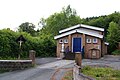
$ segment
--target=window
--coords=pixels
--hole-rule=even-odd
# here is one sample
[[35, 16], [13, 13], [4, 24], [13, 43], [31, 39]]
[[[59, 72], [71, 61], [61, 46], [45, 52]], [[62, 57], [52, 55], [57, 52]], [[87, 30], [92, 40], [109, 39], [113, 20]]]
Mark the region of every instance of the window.
[[88, 42], [86, 43], [91, 43], [91, 39], [88, 38], [86, 41]]
[[60, 38], [59, 43], [63, 43], [63, 39], [61, 39]]
[[64, 39], [64, 43], [68, 43], [68, 39]]
[[97, 43], [98, 42], [96, 37], [95, 39], [94, 37], [93, 42], [93, 43]]

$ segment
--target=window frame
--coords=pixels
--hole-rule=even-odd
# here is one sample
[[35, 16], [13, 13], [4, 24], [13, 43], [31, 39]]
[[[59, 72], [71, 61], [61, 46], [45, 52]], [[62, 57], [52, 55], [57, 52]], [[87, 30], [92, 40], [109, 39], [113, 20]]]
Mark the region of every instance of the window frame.
[[68, 43], [68, 39], [64, 39], [64, 43]]
[[[91, 43], [91, 38], [87, 38], [86, 41], [87, 43]], [[90, 40], [90, 41], [89, 42], [89, 40]]]
[[93, 38], [93, 42], [94, 44], [98, 43], [98, 39], [97, 38]]
[[63, 39], [61, 39], [60, 38], [59, 43], [63, 43]]

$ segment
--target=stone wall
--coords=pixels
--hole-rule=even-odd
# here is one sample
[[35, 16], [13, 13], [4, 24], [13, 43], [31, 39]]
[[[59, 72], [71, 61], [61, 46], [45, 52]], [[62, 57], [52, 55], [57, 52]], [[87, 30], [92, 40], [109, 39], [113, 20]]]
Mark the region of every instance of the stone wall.
[[32, 67], [33, 65], [32, 64], [32, 60], [0, 60], [0, 70], [11, 70], [9, 71], [14, 70], [18, 70]]
[[80, 72], [80, 66], [77, 66], [75, 63], [73, 70], [73, 76], [74, 80], [96, 80], [92, 78], [81, 73]]

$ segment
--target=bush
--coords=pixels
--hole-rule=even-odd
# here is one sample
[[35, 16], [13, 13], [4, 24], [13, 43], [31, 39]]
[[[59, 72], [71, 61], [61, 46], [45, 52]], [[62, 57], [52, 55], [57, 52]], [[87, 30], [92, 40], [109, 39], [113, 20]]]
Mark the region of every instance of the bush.
[[120, 50], [116, 50], [111, 53], [114, 55], [120, 55]]
[[21, 35], [23, 35], [26, 39], [27, 41], [24, 43], [22, 43], [22, 47], [21, 58], [27, 58], [29, 55], [29, 50], [35, 50], [36, 52], [36, 57], [44, 57], [55, 56], [56, 46], [54, 45], [56, 45], [52, 36], [50, 35], [40, 35], [36, 37], [33, 37], [29, 34], [25, 32], [15, 32], [10, 30], [4, 29], [5, 30], [0, 30], [0, 59], [5, 59], [9, 58], [7, 59], [12, 58], [10, 59], [15, 58], [17, 58], [20, 53], [19, 43], [17, 42], [16, 41], [17, 38]]

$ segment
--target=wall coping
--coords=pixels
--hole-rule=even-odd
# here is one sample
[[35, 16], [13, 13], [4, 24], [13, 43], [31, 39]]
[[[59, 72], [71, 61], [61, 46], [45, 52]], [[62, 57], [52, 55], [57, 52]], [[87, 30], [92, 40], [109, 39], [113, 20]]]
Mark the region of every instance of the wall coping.
[[0, 60], [0, 62], [32, 62], [32, 60]]

